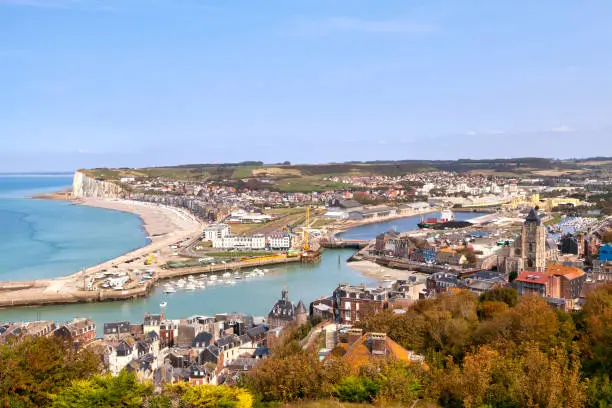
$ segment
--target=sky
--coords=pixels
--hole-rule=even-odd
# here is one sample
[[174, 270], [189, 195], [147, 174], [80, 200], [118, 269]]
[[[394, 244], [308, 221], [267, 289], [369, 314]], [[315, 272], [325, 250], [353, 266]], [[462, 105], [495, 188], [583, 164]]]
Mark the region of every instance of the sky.
[[261, 160], [267, 162], [320, 163], [351, 160], [493, 158], [530, 156], [564, 158], [612, 155], [612, 1], [606, 0], [585, 2], [565, 0], [248, 0], [0, 0], [0, 171], [64, 171], [92, 167], [131, 167]]

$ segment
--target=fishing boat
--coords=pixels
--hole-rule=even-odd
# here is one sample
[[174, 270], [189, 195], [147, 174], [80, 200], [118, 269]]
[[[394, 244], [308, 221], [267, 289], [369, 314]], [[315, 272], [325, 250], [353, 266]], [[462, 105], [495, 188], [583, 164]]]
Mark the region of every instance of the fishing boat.
[[161, 302], [160, 305], [161, 308], [165, 308], [167, 306], [167, 302], [163, 301], [165, 302]]
[[173, 287], [168, 287], [164, 289], [164, 293], [175, 293], [176, 291], [177, 290]]
[[190, 283], [185, 286], [186, 291], [187, 290], [195, 290], [197, 288], [195, 284], [194, 283]]
[[223, 278], [227, 278], [231, 277], [231, 273], [229, 272], [227, 272], [222, 275]]

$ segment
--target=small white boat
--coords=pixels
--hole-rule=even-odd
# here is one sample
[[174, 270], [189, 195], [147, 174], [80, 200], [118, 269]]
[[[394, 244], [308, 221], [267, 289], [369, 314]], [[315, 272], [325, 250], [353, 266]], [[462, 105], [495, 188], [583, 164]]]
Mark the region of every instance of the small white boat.
[[216, 280], [218, 278], [217, 275], [210, 275], [209, 279], [212, 280]]
[[197, 288], [195, 284], [194, 283], [190, 283], [185, 286], [186, 291], [187, 290], [195, 290]]
[[167, 306], [167, 302], [163, 301], [165, 302], [161, 302], [160, 305], [161, 308], [165, 308]]
[[197, 287], [201, 289], [205, 289], [206, 288], [206, 284], [205, 283], [200, 281], [200, 282], [197, 283]]
[[268, 273], [269, 271], [269, 269], [263, 269], [264, 274], [265, 273]]
[[228, 278], [231, 277], [231, 273], [229, 272], [227, 272], [222, 275], [224, 278]]
[[193, 275], [189, 275], [187, 279], [190, 281], [194, 281], [195, 279]]
[[164, 293], [175, 293], [176, 291], [176, 289], [172, 287], [166, 287], [168, 288], [164, 289]]
[[234, 280], [230, 280], [226, 282], [230, 285], [235, 285], [237, 282]]

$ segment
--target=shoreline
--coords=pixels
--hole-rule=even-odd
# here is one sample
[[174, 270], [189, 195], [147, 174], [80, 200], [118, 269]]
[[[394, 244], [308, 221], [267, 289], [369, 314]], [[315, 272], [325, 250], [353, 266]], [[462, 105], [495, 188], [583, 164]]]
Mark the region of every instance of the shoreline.
[[406, 280], [411, 276], [415, 276], [419, 279], [425, 280], [428, 275], [423, 273], [414, 271], [389, 268], [368, 260], [363, 260], [359, 261], [348, 262], [349, 267], [363, 276], [369, 278], [374, 279], [378, 281], [382, 281], [386, 279], [399, 280]]
[[[155, 279], [140, 285], [133, 284], [122, 290], [85, 290], [86, 281], [90, 281], [102, 270], [127, 270], [133, 283], [138, 281], [135, 272], [136, 264], [132, 264], [132, 259], [146, 257], [155, 252], [162, 254], [171, 245], [177, 242], [191, 239], [200, 235], [203, 224], [190, 214], [183, 210], [175, 208], [126, 200], [111, 200], [85, 199], [72, 202], [76, 205], [82, 205], [135, 214], [139, 217], [149, 242], [145, 245], [103, 262], [88, 267], [83, 270], [56, 277], [23, 281], [0, 281], [0, 308], [7, 308], [19, 306], [30, 306], [128, 299], [147, 295], [155, 285]], [[150, 269], [160, 274], [162, 262], [142, 267], [138, 265], [141, 269]]]
[[426, 210], [421, 210], [408, 214], [397, 215], [369, 220], [341, 220], [338, 225], [331, 224], [327, 227], [328, 235], [334, 236], [350, 229], [366, 225], [382, 223], [415, 216], [422, 215], [432, 214], [440, 212], [443, 208], [437, 207], [433, 207]]

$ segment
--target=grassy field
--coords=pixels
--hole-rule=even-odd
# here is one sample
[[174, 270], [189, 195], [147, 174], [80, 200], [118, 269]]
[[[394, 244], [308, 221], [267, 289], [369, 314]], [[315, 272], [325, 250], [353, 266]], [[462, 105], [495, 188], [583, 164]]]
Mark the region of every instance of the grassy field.
[[180, 166], [133, 169], [129, 168], [109, 169], [104, 168], [85, 170], [88, 175], [102, 179], [117, 179], [121, 177], [159, 177], [180, 180], [200, 180], [204, 179], [224, 181], [238, 180], [248, 178], [273, 178], [275, 182], [265, 186], [288, 192], [296, 191], [305, 192], [321, 191], [347, 186], [342, 183], [322, 180], [330, 176], [357, 176], [378, 175], [397, 176], [409, 173], [441, 170], [503, 176], [531, 176], [535, 175], [548, 176], [581, 172], [596, 172], [611, 168], [612, 159], [603, 157], [579, 160], [567, 160], [561, 161], [543, 158], [526, 158], [508, 159], [437, 161], [420, 160], [408, 161], [353, 162], [311, 165], [266, 165], [261, 162], [249, 162], [229, 164], [197, 164]]

